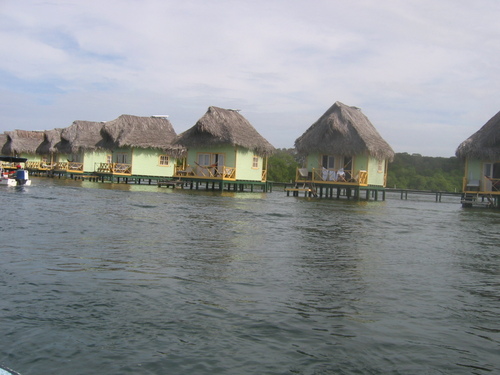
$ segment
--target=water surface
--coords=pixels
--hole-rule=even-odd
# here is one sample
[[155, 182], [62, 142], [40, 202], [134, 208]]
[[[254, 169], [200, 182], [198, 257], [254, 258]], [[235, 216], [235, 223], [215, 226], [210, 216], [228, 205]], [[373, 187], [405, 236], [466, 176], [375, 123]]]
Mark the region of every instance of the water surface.
[[38, 178], [31, 187], [1, 189], [2, 208], [0, 282], [0, 331], [3, 337], [0, 362], [24, 374], [458, 374], [491, 374], [500, 372], [500, 294], [499, 211], [484, 209], [461, 209], [458, 198], [443, 197], [441, 204], [429, 197], [414, 197], [406, 201], [393, 194], [385, 202], [294, 198], [277, 189], [272, 193], [242, 193], [175, 190], [143, 185], [121, 185]]

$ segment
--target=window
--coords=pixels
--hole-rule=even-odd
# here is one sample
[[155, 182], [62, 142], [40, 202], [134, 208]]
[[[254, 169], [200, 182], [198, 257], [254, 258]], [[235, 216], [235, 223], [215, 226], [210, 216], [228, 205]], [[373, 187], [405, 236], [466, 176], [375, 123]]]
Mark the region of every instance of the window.
[[322, 160], [322, 167], [328, 169], [335, 169], [335, 157], [332, 155], [323, 155]]
[[382, 160], [378, 160], [378, 173], [382, 173], [384, 170], [384, 161]]
[[159, 165], [162, 166], [168, 166], [169, 164], [169, 157], [166, 155], [160, 155], [159, 160]]
[[259, 166], [259, 157], [257, 156], [253, 156], [252, 164], [252, 168], [257, 169]]
[[201, 166], [209, 166], [211, 165], [210, 158], [210, 154], [206, 153], [201, 153], [199, 154], [198, 155], [198, 164]]
[[111, 164], [112, 162], [112, 155], [107, 155], [106, 158], [106, 163]]
[[127, 164], [127, 154], [123, 153], [119, 153], [121, 154], [117, 154], [116, 158], [116, 162], [118, 163]]
[[69, 161], [74, 162], [81, 162], [81, 155], [79, 154], [71, 154]]

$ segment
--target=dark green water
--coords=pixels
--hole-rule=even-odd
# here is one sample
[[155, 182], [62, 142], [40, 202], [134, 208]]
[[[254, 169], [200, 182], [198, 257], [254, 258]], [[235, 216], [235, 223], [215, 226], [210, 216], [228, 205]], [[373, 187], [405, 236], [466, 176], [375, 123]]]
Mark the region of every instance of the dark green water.
[[286, 197], [286, 193], [220, 193], [159, 189], [155, 186], [117, 185], [43, 179], [34, 179], [33, 186], [20, 189], [4, 187], [0, 192], [2, 210], [0, 280], [0, 362], [26, 375], [37, 374], [500, 374], [500, 288], [499, 211], [461, 208], [457, 197], [438, 204], [428, 197], [405, 200], [389, 196], [385, 202], [357, 202]]

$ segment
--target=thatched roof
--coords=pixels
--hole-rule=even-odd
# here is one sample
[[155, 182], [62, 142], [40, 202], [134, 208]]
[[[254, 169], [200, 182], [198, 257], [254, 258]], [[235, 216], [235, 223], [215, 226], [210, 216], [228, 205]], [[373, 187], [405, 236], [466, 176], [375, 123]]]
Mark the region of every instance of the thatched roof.
[[38, 146], [37, 151], [36, 149], [37, 154], [45, 155], [57, 152], [57, 145], [61, 140], [61, 135], [62, 129], [56, 129], [51, 130], [46, 130], [44, 133], [44, 139], [42, 143]]
[[80, 151], [93, 150], [104, 148], [101, 146], [102, 142], [101, 128], [103, 127], [103, 123], [99, 122], [83, 121], [74, 121], [69, 127], [65, 128], [61, 131], [61, 141], [55, 146], [58, 152], [65, 153], [76, 153]]
[[41, 131], [15, 130], [4, 132], [7, 136], [7, 141], [4, 145], [2, 149], [2, 153], [8, 155], [18, 155], [22, 153], [35, 154], [38, 147], [43, 141], [44, 137], [44, 133]]
[[5, 133], [0, 133], [0, 154], [2, 154], [4, 153], [3, 148], [7, 142], [8, 137], [7, 136]]
[[164, 117], [143, 117], [128, 115], [121, 115], [116, 119], [108, 122], [103, 126], [102, 133], [105, 140], [110, 148], [127, 146], [138, 148], [155, 148], [164, 150], [171, 154], [175, 154], [182, 153], [182, 147], [172, 145], [177, 136], [172, 125], [168, 119]]
[[500, 160], [500, 112], [499, 112], [494, 116], [484, 125], [480, 129], [459, 145], [455, 153], [457, 157], [462, 159], [469, 158], [494, 161]]
[[394, 156], [394, 152], [388, 143], [383, 139], [369, 120], [361, 111], [359, 108], [348, 106], [340, 102], [336, 102], [302, 135], [295, 142], [295, 146], [299, 154], [303, 155], [307, 155], [313, 152], [350, 156], [366, 153], [378, 159], [387, 159], [392, 160]]
[[238, 146], [254, 151], [257, 155], [266, 156], [272, 154], [275, 149], [268, 141], [259, 134], [256, 130], [238, 111], [210, 106], [204, 116], [199, 119], [195, 125], [180, 135], [177, 142], [186, 147], [209, 147], [229, 144], [234, 146]]

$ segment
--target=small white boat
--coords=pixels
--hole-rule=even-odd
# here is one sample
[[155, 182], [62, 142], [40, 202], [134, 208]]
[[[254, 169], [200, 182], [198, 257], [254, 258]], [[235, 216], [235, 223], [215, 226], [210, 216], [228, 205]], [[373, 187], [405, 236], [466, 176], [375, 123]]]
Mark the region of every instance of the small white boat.
[[7, 367], [0, 365], [0, 375], [20, 375], [19, 373]]
[[[20, 164], [18, 164], [17, 169], [15, 169], [13, 173], [7, 173], [6, 171], [2, 171], [0, 178], [0, 185], [15, 186], [27, 186], [31, 185], [31, 181], [29, 177], [28, 171], [22, 168]], [[6, 156], [0, 156], [0, 161], [4, 162], [13, 163], [24, 163], [28, 160], [26, 158], [22, 158]]]
[[20, 183], [15, 178], [11, 178], [2, 176], [2, 177], [0, 180], [0, 185], [13, 186], [29, 186], [31, 185], [31, 181], [30, 179], [26, 179], [26, 180]]

